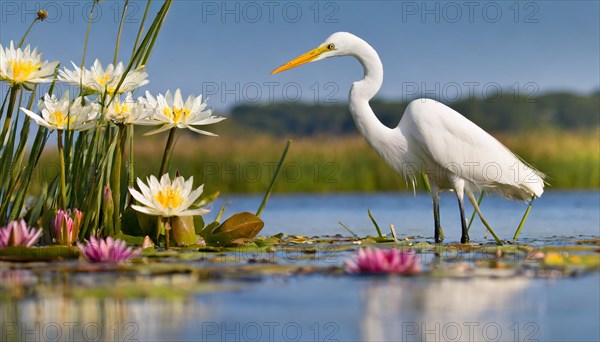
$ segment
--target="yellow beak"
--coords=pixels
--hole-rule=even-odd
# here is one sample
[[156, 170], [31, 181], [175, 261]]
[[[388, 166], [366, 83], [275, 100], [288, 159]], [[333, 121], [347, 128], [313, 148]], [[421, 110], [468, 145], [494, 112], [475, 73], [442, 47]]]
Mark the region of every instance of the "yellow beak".
[[281, 72], [301, 65], [313, 61], [323, 53], [330, 50], [325, 46], [321, 46], [314, 49], [294, 59], [272, 71], [271, 75]]

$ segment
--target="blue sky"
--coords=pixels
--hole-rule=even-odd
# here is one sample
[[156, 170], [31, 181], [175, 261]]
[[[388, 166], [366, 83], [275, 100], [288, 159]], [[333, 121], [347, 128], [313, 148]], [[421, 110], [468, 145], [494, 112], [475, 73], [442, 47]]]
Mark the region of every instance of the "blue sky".
[[[467, 1], [344, 1], [332, 2], [298, 1], [280, 2], [175, 0], [148, 66], [150, 84], [144, 88], [154, 93], [179, 88], [185, 93], [204, 93], [210, 97], [209, 105], [222, 112], [238, 103], [282, 100], [326, 103], [345, 101], [350, 84], [362, 76], [360, 65], [350, 57], [330, 59], [271, 76], [269, 71], [317, 45], [334, 31], [349, 31], [365, 39], [378, 51], [385, 69], [385, 80], [378, 97], [390, 100], [406, 99], [421, 94], [447, 102], [461, 95], [485, 96], [501, 86], [505, 91], [531, 95], [557, 90], [589, 93], [600, 88], [600, 6], [598, 1]], [[0, 6], [0, 40], [3, 45], [20, 38], [38, 9], [48, 9], [49, 20], [35, 25], [28, 42], [44, 52], [45, 58], [65, 63], [80, 60], [91, 1], [1, 1]], [[100, 14], [92, 27], [87, 63], [98, 57], [104, 65], [112, 61], [118, 21], [123, 2], [104, 1], [99, 4]], [[134, 37], [145, 6], [145, 1], [132, 1], [124, 29], [120, 59], [129, 58]], [[154, 0], [150, 15], [155, 13], [162, 2]]]

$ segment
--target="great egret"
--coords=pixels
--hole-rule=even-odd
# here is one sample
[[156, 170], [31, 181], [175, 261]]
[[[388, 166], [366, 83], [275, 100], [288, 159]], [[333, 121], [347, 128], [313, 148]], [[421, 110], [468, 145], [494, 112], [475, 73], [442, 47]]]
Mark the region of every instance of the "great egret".
[[507, 198], [524, 200], [541, 196], [544, 186], [544, 175], [521, 160], [497, 140], [475, 124], [446, 105], [431, 99], [418, 99], [410, 102], [396, 128], [388, 128], [379, 121], [369, 105], [369, 100], [373, 98], [380, 88], [383, 80], [383, 67], [377, 52], [361, 38], [346, 32], [337, 32], [326, 39], [324, 43], [274, 70], [272, 75], [306, 63], [337, 56], [354, 56], [364, 67], [364, 79], [353, 83], [349, 96], [349, 108], [358, 130], [381, 157], [398, 172], [403, 174], [414, 186], [417, 175], [425, 174], [430, 183], [435, 225], [434, 237], [436, 242], [442, 242], [439, 212], [439, 195], [444, 189], [456, 192], [460, 211], [462, 230], [461, 243], [467, 243], [469, 238], [464, 210], [464, 199], [465, 192], [485, 226], [493, 233], [481, 213], [473, 194], [478, 192], [497, 193]]

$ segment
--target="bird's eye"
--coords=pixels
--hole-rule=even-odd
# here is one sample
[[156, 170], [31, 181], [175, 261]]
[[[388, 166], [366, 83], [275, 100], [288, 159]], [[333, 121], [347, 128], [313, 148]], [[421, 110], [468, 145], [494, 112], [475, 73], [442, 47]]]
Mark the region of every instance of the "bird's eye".
[[332, 43], [327, 46], [327, 47], [329, 50], [333, 50], [335, 49], [335, 45]]

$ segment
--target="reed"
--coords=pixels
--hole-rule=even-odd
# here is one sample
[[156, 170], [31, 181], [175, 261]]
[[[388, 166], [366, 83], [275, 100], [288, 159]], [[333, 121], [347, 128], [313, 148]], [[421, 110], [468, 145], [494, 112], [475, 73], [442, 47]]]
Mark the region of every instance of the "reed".
[[[295, 138], [282, 170], [281, 177], [275, 189], [276, 192], [412, 191], [404, 179], [388, 166], [359, 136], [322, 137]], [[219, 190], [223, 193], [261, 193], [267, 188], [281, 153], [280, 149], [287, 139], [261, 135], [213, 138], [182, 135], [177, 143], [180, 147], [173, 153], [172, 162], [182, 174], [192, 175], [200, 182], [205, 184], [208, 193]], [[587, 189], [600, 187], [600, 129], [586, 131], [545, 131], [498, 135], [498, 139], [530, 164], [547, 174], [548, 189]], [[135, 173], [141, 177], [150, 176], [161, 164], [161, 152], [165, 144], [165, 137], [150, 139], [136, 139], [135, 154]], [[53, 162], [49, 155], [42, 157], [47, 164]]]

